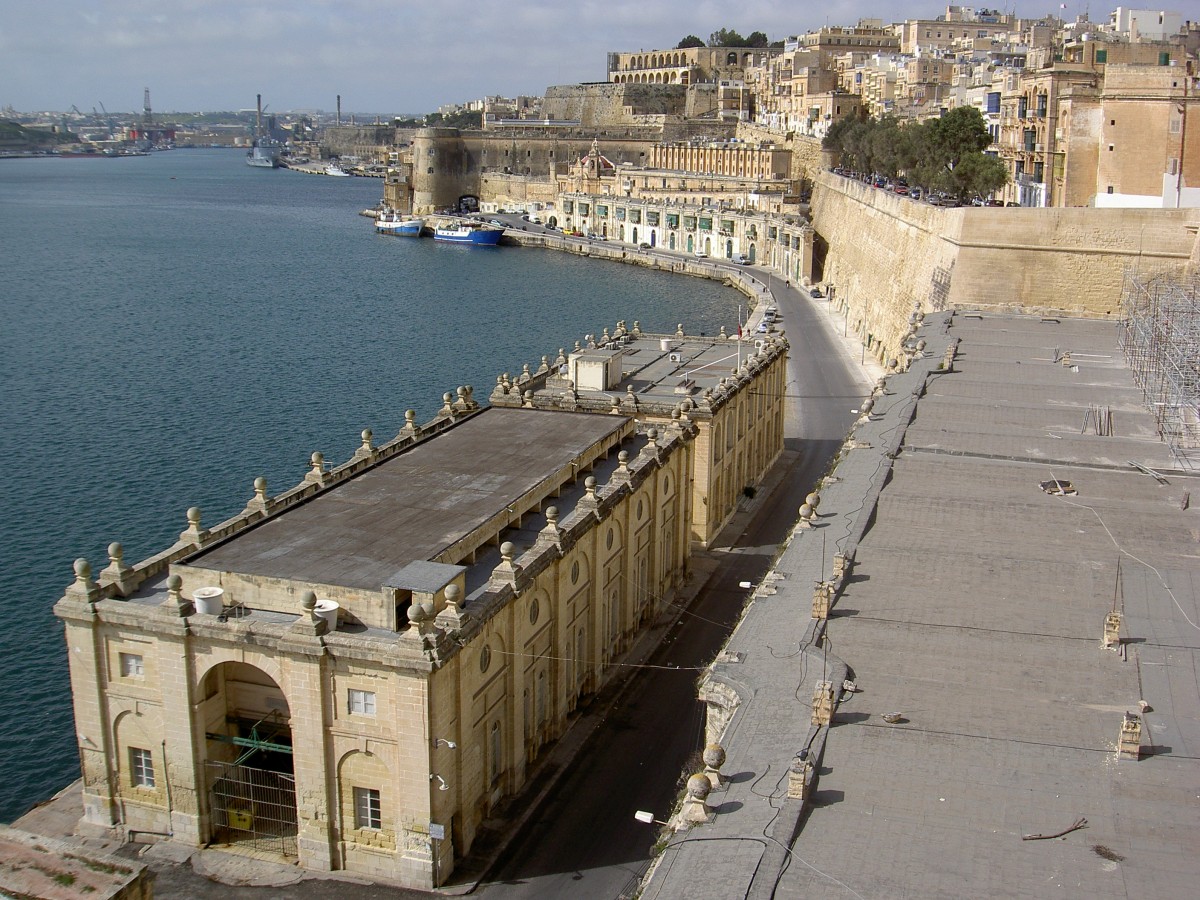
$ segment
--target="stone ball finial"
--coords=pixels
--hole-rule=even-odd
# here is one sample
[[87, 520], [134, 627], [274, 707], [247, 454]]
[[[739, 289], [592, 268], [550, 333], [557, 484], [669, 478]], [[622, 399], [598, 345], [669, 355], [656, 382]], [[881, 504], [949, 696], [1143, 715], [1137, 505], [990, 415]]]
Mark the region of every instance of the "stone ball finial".
[[590, 475], [585, 478], [584, 483], [585, 489], [589, 494], [594, 493], [597, 483], [596, 478]]
[[457, 395], [460, 400], [465, 400], [468, 392], [466, 386], [459, 386], [456, 391]]
[[462, 589], [457, 583], [450, 583], [445, 589], [444, 593], [447, 604], [451, 606], [456, 607], [462, 602]]
[[183, 580], [181, 576], [177, 574], [171, 574], [166, 581], [166, 585], [170, 593], [174, 594], [178, 594], [182, 588]]
[[805, 501], [814, 511], [819, 507], [821, 498], [817, 492], [811, 492], [806, 496]]
[[412, 425], [415, 421], [415, 417], [416, 415], [415, 410], [407, 409], [404, 414], [405, 418], [406, 425]]
[[78, 580], [86, 580], [90, 579], [92, 571], [89, 561], [85, 558], [77, 558], [73, 564], [73, 570], [75, 575]]
[[256, 493], [265, 493], [267, 489], [268, 485], [267, 479], [263, 476], [257, 476], [253, 482], [253, 486]]
[[813, 517], [813, 509], [807, 502], [799, 508], [799, 515], [802, 520], [807, 521]]
[[323, 453], [320, 451], [314, 451], [310, 457], [310, 463], [313, 469], [320, 470], [323, 468], [324, 460]]
[[926, 340], [924, 338], [917, 340], [916, 348], [918, 352], [923, 352], [927, 345]]
[[652, 426], [647, 432], [647, 436], [649, 443], [653, 445], [657, 443], [658, 436], [658, 430]]
[[556, 523], [559, 517], [559, 509], [555, 506], [549, 506], [545, 511], [546, 518], [549, 523]]
[[687, 782], [687, 789], [688, 799], [703, 802], [711, 792], [712, 786], [710, 779], [704, 773], [697, 773], [690, 776]]
[[420, 603], [413, 603], [408, 607], [407, 616], [410, 623], [416, 625], [423, 621], [427, 618], [425, 605]]
[[526, 403], [532, 404], [534, 399], [534, 390], [526, 390], [523, 395], [523, 398]]
[[300, 605], [306, 612], [311, 613], [315, 609], [317, 602], [317, 598], [315, 592], [309, 590], [304, 592], [301, 597]]
[[443, 402], [448, 405], [452, 403], [454, 396], [451, 392], [445, 392], [443, 395]]
[[672, 420], [676, 422], [680, 419], [682, 414], [680, 405], [676, 405], [672, 408], [671, 415]]
[[503, 560], [510, 563], [515, 553], [515, 547], [513, 543], [505, 541], [500, 545], [500, 553]]
[[629, 455], [628, 451], [622, 450], [618, 454], [618, 463], [621, 468], [626, 468], [628, 464]]
[[108, 549], [108, 555], [113, 562], [120, 562], [123, 558], [123, 545], [119, 542], [114, 542], [109, 544]]
[[364, 444], [370, 444], [373, 437], [373, 432], [370, 428], [362, 430], [360, 436]]
[[187, 519], [190, 526], [199, 529], [201, 521], [202, 510], [198, 507], [194, 506], [187, 509]]
[[723, 747], [718, 743], [713, 742], [707, 745], [703, 752], [702, 758], [705, 765], [715, 769], [720, 769], [724, 764], [726, 760], [726, 753]]

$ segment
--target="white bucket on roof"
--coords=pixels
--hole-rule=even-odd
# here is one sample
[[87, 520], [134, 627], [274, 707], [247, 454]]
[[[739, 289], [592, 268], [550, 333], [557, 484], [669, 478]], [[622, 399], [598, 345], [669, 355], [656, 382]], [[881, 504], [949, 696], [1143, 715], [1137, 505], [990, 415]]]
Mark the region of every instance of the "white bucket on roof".
[[193, 599], [197, 612], [210, 615], [221, 615], [224, 609], [224, 591], [221, 587], [213, 586], [197, 588], [193, 593]]
[[338, 613], [341, 605], [335, 601], [327, 599], [318, 600], [314, 608], [314, 613], [328, 623], [328, 630], [332, 631], [336, 630], [338, 623]]

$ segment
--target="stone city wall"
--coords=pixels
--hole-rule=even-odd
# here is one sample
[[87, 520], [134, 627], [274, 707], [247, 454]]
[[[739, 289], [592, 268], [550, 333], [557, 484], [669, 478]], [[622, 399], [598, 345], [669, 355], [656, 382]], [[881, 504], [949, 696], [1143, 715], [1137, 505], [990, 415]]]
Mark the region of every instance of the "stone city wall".
[[656, 115], [683, 116], [687, 110], [687, 88], [680, 85], [621, 84], [605, 82], [597, 83], [551, 86], [546, 90], [542, 110], [545, 117], [554, 120], [579, 121], [589, 126], [622, 124], [635, 122], [637, 116]]
[[941, 208], [908, 199], [826, 171], [817, 176], [812, 208], [813, 224], [818, 236], [812, 279], [831, 286], [835, 305], [845, 310], [849, 324], [881, 361], [895, 353], [913, 312], [952, 308], [1105, 318], [1119, 315], [1122, 276], [1126, 268], [1182, 270], [1194, 248], [1200, 210], [1094, 209]]

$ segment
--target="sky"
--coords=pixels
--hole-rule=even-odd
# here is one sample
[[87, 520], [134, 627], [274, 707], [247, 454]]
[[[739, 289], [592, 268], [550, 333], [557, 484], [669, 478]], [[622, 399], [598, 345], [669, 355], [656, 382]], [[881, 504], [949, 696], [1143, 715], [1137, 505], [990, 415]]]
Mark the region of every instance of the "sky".
[[[334, 110], [340, 93], [343, 113], [414, 114], [489, 95], [541, 95], [549, 85], [605, 80], [607, 52], [673, 48], [688, 33], [704, 39], [723, 26], [745, 35], [762, 30], [772, 41], [826, 25], [855, 25], [862, 17], [890, 21], [941, 16], [946, 7], [930, 0], [830, 0], [822, 3], [785, 0], [458, 0], [101, 0], [0, 0], [0, 106], [25, 111], [107, 108], [110, 112], [141, 112], [144, 88], [149, 88], [154, 112], [251, 109], [259, 92], [272, 112], [300, 109]], [[1064, 12], [1057, 1], [1008, 0], [1003, 7], [1026, 17], [1057, 13], [1073, 16], [1087, 4], [1072, 1]], [[1109, 7], [1097, 8], [1092, 18], [1106, 20]]]

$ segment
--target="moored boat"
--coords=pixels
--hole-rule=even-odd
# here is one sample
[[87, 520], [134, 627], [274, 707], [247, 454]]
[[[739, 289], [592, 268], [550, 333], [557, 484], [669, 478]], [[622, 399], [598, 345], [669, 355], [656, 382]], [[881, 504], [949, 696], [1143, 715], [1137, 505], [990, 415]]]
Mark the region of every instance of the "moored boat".
[[324, 174], [336, 177], [350, 177], [349, 173], [340, 168], [337, 164], [331, 163], [325, 166]]
[[376, 218], [376, 228], [377, 232], [401, 236], [420, 237], [424, 227], [424, 219], [389, 209], [383, 209]]
[[246, 163], [252, 167], [271, 168], [277, 168], [281, 167], [280, 156], [283, 148], [279, 142], [269, 138], [258, 138], [247, 154]]
[[467, 222], [456, 222], [454, 223], [443, 223], [437, 226], [434, 231], [434, 240], [475, 245], [493, 246], [498, 244], [504, 229]]

